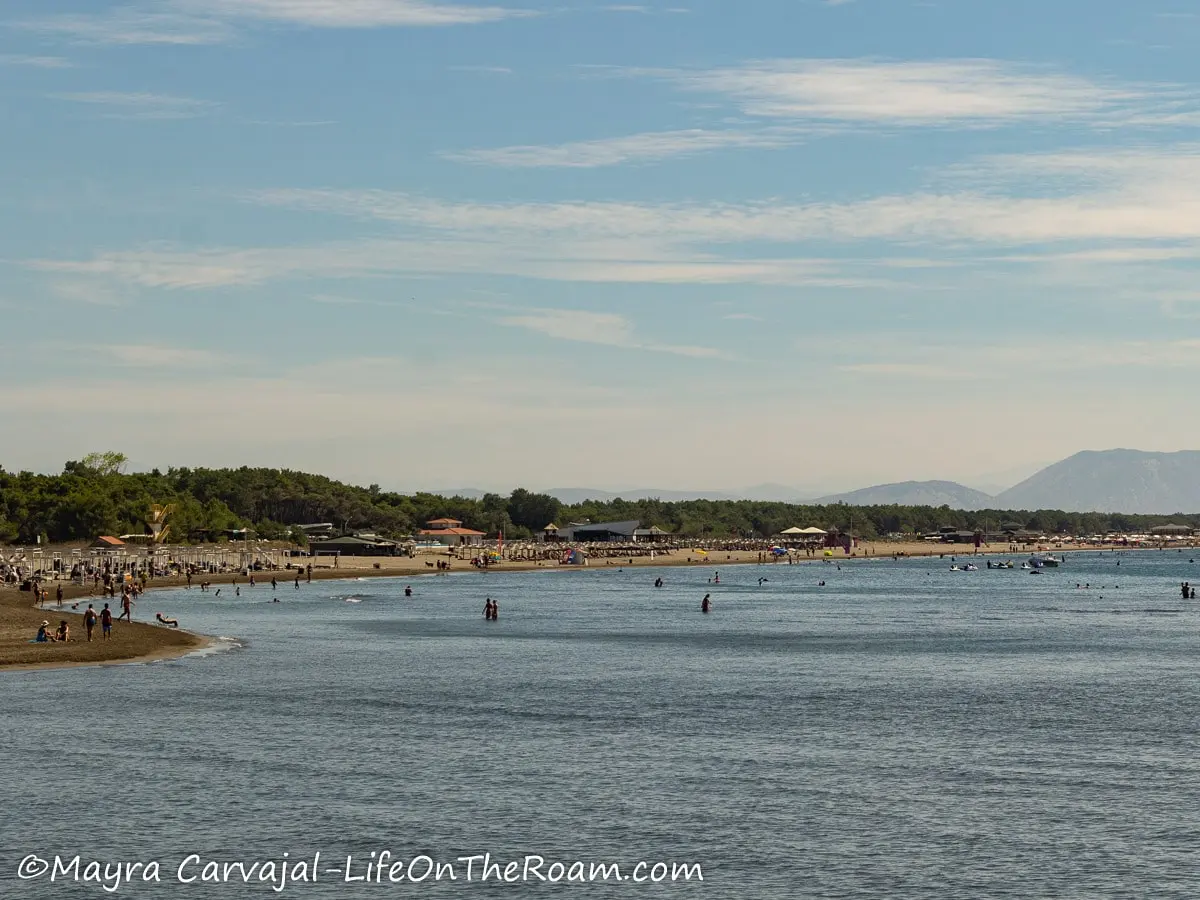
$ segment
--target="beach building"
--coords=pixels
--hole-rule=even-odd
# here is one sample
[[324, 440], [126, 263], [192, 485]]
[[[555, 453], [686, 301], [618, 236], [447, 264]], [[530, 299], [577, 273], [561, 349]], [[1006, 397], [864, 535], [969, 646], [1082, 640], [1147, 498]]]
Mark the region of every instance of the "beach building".
[[424, 541], [435, 541], [446, 546], [482, 546], [486, 533], [462, 527], [462, 521], [448, 518], [441, 518], [427, 521], [427, 528], [420, 531], [418, 536]]
[[356, 535], [349, 535], [321, 540], [310, 541], [309, 549], [312, 556], [327, 555], [364, 556], [395, 556], [401, 552], [401, 547], [397, 542], [384, 539], [374, 534], [365, 533]]
[[126, 548], [126, 542], [117, 537], [113, 536], [100, 536], [90, 545], [92, 549], [111, 550], [120, 550]]
[[309, 540], [319, 540], [328, 539], [333, 537], [334, 527], [333, 523], [314, 523], [312, 524], [301, 524], [290, 526], [291, 529], [303, 532]]
[[544, 542], [557, 542], [559, 539], [559, 529], [554, 523], [550, 523], [542, 529], [540, 536], [540, 540]]
[[558, 529], [559, 539], [571, 542], [633, 542], [641, 524], [639, 520], [628, 520], [617, 522], [574, 524], [567, 528]]
[[1150, 528], [1151, 535], [1157, 538], [1169, 538], [1190, 537], [1196, 532], [1191, 526], [1176, 524], [1166, 524]]
[[660, 542], [669, 540], [672, 537], [670, 533], [656, 526], [652, 526], [648, 528], [637, 528], [634, 532], [634, 540], [640, 542]]

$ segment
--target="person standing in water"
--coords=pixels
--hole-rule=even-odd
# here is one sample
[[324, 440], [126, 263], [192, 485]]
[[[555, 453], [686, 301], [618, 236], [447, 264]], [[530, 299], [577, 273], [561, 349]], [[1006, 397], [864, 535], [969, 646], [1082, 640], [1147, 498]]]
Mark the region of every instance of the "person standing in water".
[[701, 609], [702, 613], [706, 614], [710, 612], [711, 605], [710, 594], [706, 594], [702, 600]]
[[490, 597], [486, 598], [484, 613], [485, 619], [490, 621], [492, 617], [493, 606]]
[[498, 621], [498, 601], [492, 601], [492, 621]]

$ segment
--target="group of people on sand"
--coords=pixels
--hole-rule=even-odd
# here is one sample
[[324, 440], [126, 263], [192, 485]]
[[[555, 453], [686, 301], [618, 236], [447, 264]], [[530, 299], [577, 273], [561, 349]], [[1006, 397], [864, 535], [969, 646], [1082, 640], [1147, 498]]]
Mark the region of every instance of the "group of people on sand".
[[[100, 624], [102, 639], [108, 641], [111, 637], [114, 620], [109, 604], [105, 603], [102, 610], [97, 613], [93, 604], [89, 604], [83, 615], [83, 620], [87, 642], [93, 641], [96, 625]], [[43, 620], [34, 639], [34, 643], [53, 642], [68, 642], [72, 640], [68, 623], [64, 618], [52, 634], [49, 630], [51, 626], [48, 620]]]
[[71, 640], [70, 635], [70, 630], [68, 622], [65, 619], [61, 621], [56, 631], [50, 631], [51, 626], [48, 620], [43, 620], [35, 638], [34, 642], [38, 643], [55, 642], [67, 642]]
[[493, 621], [498, 621], [498, 602], [488, 597], [485, 604], [484, 615], [486, 620]]

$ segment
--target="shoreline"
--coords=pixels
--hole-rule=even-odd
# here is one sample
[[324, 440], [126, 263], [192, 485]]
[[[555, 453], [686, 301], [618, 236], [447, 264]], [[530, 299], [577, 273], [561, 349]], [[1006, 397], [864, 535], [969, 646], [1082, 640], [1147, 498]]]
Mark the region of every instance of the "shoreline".
[[[0, 629], [0, 674], [48, 669], [144, 664], [186, 657], [216, 646], [216, 637], [141, 621], [114, 623], [114, 631], [133, 632], [134, 645], [122, 642], [115, 654], [112, 642], [71, 640], [74, 659], [38, 659], [29, 657], [59, 645], [32, 644], [26, 635], [36, 632], [40, 619], [66, 618], [77, 635], [83, 632], [82, 612], [58, 607], [53, 599], [44, 608], [24, 603], [25, 594], [5, 590], [0, 595], [0, 611], [4, 612], [5, 628]], [[407, 560], [405, 565], [385, 565], [391, 558], [345, 557], [343, 566], [313, 569], [312, 581], [338, 581], [377, 578], [421, 577], [490, 572], [591, 571], [630, 567], [719, 568], [744, 565], [789, 566], [789, 562], [758, 558], [758, 551], [712, 551], [701, 557], [689, 549], [654, 557], [596, 558], [593, 565], [571, 566], [543, 561], [508, 560], [491, 568], [477, 568], [467, 562], [451, 558], [449, 568], [438, 570], [421, 558]], [[1159, 547], [1128, 548], [1106, 547], [1055, 548], [1051, 551], [975, 549], [972, 545], [942, 545], [953, 549], [930, 549], [928, 545], [878, 543], [860, 547], [851, 555], [803, 557], [790, 565], [816, 565], [870, 560], [917, 559], [988, 556], [1021, 557], [1042, 551], [1061, 555], [1091, 552], [1108, 553], [1164, 549]], [[64, 603], [111, 602], [88, 586], [64, 585]], [[248, 584], [248, 576], [229, 572], [192, 577], [197, 590], [201, 579], [213, 585]], [[186, 588], [186, 576], [173, 576], [148, 582], [143, 599], [158, 591]], [[295, 581], [295, 569], [256, 572], [259, 587], [273, 576], [283, 585]], [[308, 583], [306, 574], [301, 576], [301, 584]]]

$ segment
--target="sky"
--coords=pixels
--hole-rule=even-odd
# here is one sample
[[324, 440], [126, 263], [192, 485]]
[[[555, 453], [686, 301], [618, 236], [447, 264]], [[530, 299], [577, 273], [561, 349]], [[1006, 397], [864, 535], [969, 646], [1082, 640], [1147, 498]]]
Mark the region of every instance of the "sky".
[[265, 465], [306, 470], [391, 489], [553, 487], [724, 489], [769, 482], [828, 492], [888, 481], [940, 478], [999, 488], [1082, 448], [1193, 449], [1190, 427], [1200, 358], [1200, 11], [1183, 0], [670, 0], [624, 4], [567, 0], [3, 0], [0, 9], [0, 402], [3, 468], [51, 471], [96, 449], [125, 451], [134, 467]]

